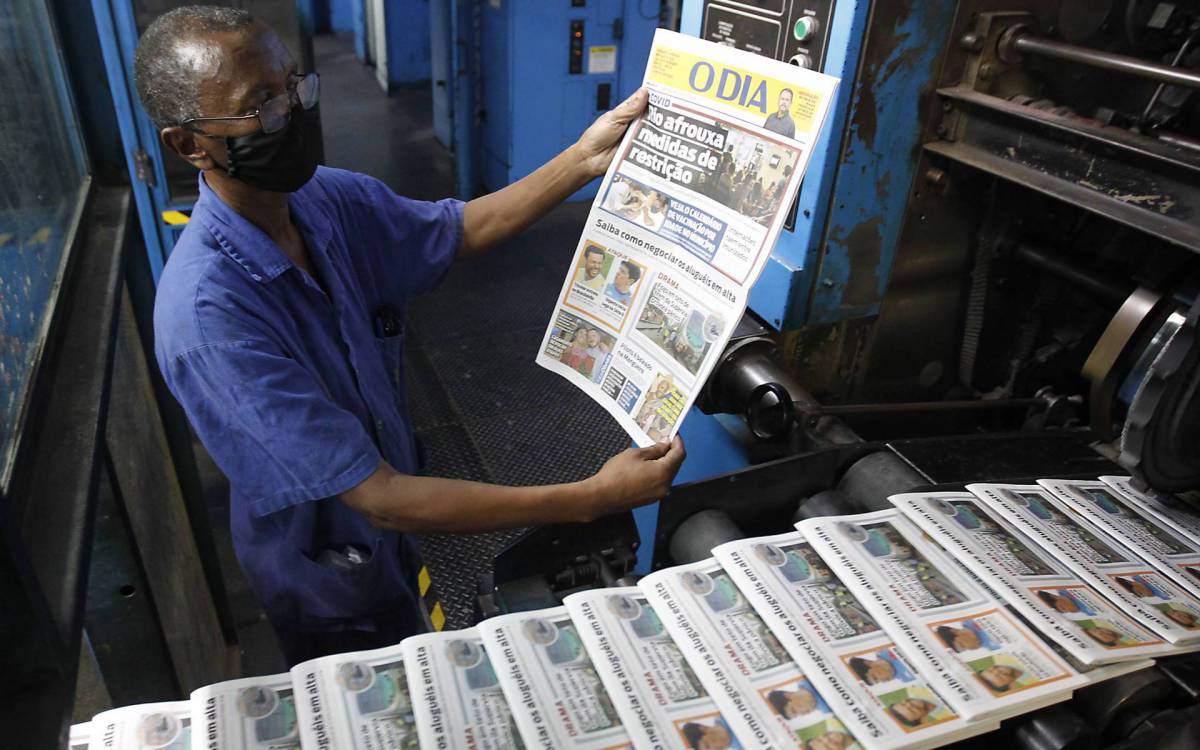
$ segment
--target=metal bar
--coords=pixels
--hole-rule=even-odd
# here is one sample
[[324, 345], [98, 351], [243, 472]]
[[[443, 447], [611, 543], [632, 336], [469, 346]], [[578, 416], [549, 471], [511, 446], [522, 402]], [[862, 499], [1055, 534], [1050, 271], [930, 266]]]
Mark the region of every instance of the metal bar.
[[1027, 244], [1020, 244], [1015, 251], [1015, 257], [1030, 263], [1072, 283], [1116, 307], [1124, 302], [1132, 291], [1135, 285], [1131, 282], [1114, 279], [1079, 268], [1054, 254]]
[[[972, 400], [868, 404], [830, 405], [804, 411], [803, 416], [837, 416], [860, 415], [914, 413], [936, 413], [953, 411], [1015, 409], [1045, 406], [1048, 402], [1039, 398], [1022, 398], [1024, 399]], [[797, 404], [798, 408], [803, 409], [803, 404]]]
[[1012, 48], [1018, 52], [1069, 61], [1170, 84], [1193, 88], [1200, 88], [1200, 74], [1186, 70], [1150, 62], [1138, 58], [1101, 51], [1036, 37], [1021, 31], [1011, 40]]

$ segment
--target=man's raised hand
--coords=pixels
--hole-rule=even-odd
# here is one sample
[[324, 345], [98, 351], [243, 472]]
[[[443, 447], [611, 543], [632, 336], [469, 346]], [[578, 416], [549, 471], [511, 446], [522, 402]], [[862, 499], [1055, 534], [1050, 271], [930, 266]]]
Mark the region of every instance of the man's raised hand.
[[629, 124], [644, 111], [648, 100], [648, 94], [645, 88], [641, 88], [625, 101], [596, 120], [581, 136], [576, 145], [582, 155], [585, 168], [592, 177], [604, 174], [614, 157], [617, 148]]

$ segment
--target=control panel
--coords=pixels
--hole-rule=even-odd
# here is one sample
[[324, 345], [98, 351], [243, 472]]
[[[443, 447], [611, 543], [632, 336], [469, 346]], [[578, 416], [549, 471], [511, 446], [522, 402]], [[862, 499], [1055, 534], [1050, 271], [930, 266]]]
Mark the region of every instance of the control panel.
[[702, 38], [784, 61], [814, 70], [822, 70], [834, 0], [707, 0], [704, 4], [701, 32]]
[[583, 54], [584, 44], [584, 21], [576, 19], [570, 21], [569, 59], [568, 74], [578, 74], [582, 73]]

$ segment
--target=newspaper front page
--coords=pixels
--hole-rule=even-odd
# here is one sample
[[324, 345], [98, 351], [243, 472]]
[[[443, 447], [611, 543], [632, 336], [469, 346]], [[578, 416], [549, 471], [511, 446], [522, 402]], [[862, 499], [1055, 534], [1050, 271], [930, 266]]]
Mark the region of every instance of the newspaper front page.
[[690, 750], [693, 746], [690, 735], [696, 733], [691, 727], [711, 723], [719, 711], [691, 666], [640, 589], [636, 587], [621, 587], [582, 592], [565, 597], [564, 603], [576, 625], [579, 634], [634, 746], [640, 750]]
[[301, 663], [291, 669], [292, 681], [297, 691], [297, 710], [303, 747], [307, 750], [414, 750], [420, 747], [401, 645], [376, 650], [337, 654]]
[[829, 705], [867, 750], [936, 747], [996, 727], [992, 722], [967, 723], [951, 710], [945, 700], [922, 678], [864, 606], [805, 539], [800, 531], [773, 536], [740, 540], [716, 547], [712, 552]]
[[[1188, 607], [1175, 603], [1164, 603], [1157, 608], [1187, 629], [1200, 633], [1200, 602], [1195, 597], [1200, 596], [1200, 545], [1162, 523], [1101, 481], [1077, 481], [1042, 479], [1038, 483], [1051, 491], [1070, 508], [1120, 540], [1137, 555], [1150, 562], [1161, 572], [1192, 594]], [[1145, 589], [1137, 589], [1142, 599], [1151, 600]]]
[[966, 486], [988, 508], [1031, 538], [1057, 558], [1077, 576], [1107, 598], [1105, 602], [1080, 589], [1050, 587], [1039, 591], [1038, 596], [1050, 606], [1067, 616], [1083, 634], [1110, 651], [1132, 650], [1145, 645], [1144, 628], [1131, 629], [1125, 620], [1107, 617], [1111, 603], [1131, 618], [1176, 645], [1176, 654], [1183, 645], [1194, 649], [1196, 629], [1182, 622], [1186, 618], [1174, 612], [1194, 613], [1196, 605], [1194, 598], [1147, 562], [1128, 550], [1118, 541], [1059, 501], [1050, 490], [1038, 485], [974, 484]]
[[96, 714], [85, 732], [78, 724], [70, 730], [70, 748], [82, 747], [91, 750], [142, 750], [147, 747], [162, 750], [188, 750], [193, 747], [199, 748], [208, 747], [197, 740], [193, 743], [191, 701], [182, 701], [125, 706]]
[[[1058, 555], [1049, 552], [981, 504], [975, 496], [967, 492], [901, 494], [889, 498], [906, 516], [977, 575], [1031, 624], [1062, 647], [1082, 664], [1101, 664], [1167, 654], [1175, 651], [1172, 644], [1142, 626], [1108, 601], [1058, 560]], [[1064, 591], [1090, 603], [1098, 615], [1121, 624], [1123, 631], [1137, 636], [1138, 644], [1116, 652], [1085, 636], [1072, 614], [1052, 605]], [[1186, 637], [1182, 631], [1172, 631], [1177, 638]]]
[[797, 191], [838, 81], [833, 78], [757, 55], [660, 29], [656, 33], [644, 82], [651, 96], [647, 111], [631, 125], [599, 189], [536, 361], [570, 380], [611, 413], [641, 447], [671, 438], [708, 376], [746, 306], [748, 292], [767, 261]]
[[227, 681], [199, 688], [190, 695], [193, 750], [295, 750], [301, 747], [296, 703], [290, 673]]
[[407, 638], [400, 643], [421, 750], [457, 750], [462, 747], [477, 750], [522, 750], [523, 745], [493, 666], [475, 629], [422, 634]]
[[789, 748], [800, 746], [821, 750], [846, 750], [859, 747], [851, 733], [743, 595], [737, 585], [715, 560], [710, 559], [693, 564], [669, 568], [647, 576], [638, 585], [721, 712], [704, 719], [692, 720], [680, 728], [695, 748], [702, 739], [706, 748], [719, 746], [732, 734], [742, 748]]
[[969, 719], [1010, 715], [1069, 698], [1074, 688], [1088, 681], [960, 570], [955, 560], [929, 541], [897, 509], [859, 515], [805, 520], [798, 526], [829, 567], [845, 571], [845, 582], [925, 679], [936, 688], [957, 713]]
[[1111, 487], [1152, 516], [1167, 524], [1196, 544], [1200, 544], [1200, 510], [1180, 498], [1150, 489], [1140, 490], [1134, 486], [1132, 477], [1110, 476], [1100, 476], [1100, 480]]
[[548, 609], [494, 617], [479, 623], [477, 629], [496, 668], [499, 679], [526, 747], [550, 750], [573, 748], [596, 750], [630, 747], [629, 738], [570, 616], [564, 606]]

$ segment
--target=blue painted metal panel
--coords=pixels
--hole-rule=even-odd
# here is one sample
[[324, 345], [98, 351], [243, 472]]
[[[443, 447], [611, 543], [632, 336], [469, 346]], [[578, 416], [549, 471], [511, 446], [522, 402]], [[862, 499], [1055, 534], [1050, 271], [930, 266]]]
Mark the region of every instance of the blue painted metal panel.
[[386, 56], [387, 74], [389, 85], [407, 85], [427, 81], [431, 76], [431, 5], [430, 0], [384, 0], [387, 51]]
[[836, 201], [828, 221], [825, 257], [811, 299], [808, 320], [816, 324], [877, 315], [889, 279], [916, 166], [915, 152], [920, 135], [920, 96], [937, 76], [935, 67], [953, 19], [954, 4], [907, 1], [881, 5], [872, 19], [872, 33], [883, 54], [869, 55], [867, 65], [853, 91], [855, 118], [842, 154], [842, 174], [838, 181]]
[[[609, 106], [614, 106], [639, 86], [654, 29], [658, 22], [658, 5], [644, 0], [593, 0], [583, 7], [529, 0], [505, 0], [497, 4], [488, 3], [484, 10], [483, 55], [488, 64], [483, 67], [482, 102], [484, 112], [479, 158], [485, 188], [494, 190], [526, 176], [571, 144], [604, 109], [598, 101], [599, 86], [609, 85]], [[571, 20], [584, 21], [584, 50], [583, 71], [574, 75], [568, 71]], [[613, 71], [588, 73], [591, 47], [616, 47], [617, 63]], [[572, 196], [572, 200], [591, 199], [599, 182], [595, 181]]]
[[[158, 218], [158, 205], [164, 205], [147, 184], [136, 178], [137, 168], [134, 158], [134, 151], [145, 148], [146, 129], [138, 120], [149, 120], [141, 111], [132, 84], [132, 48], [129, 43], [128, 30], [133, 29], [133, 41], [137, 38], [130, 6], [126, 0], [91, 0], [105, 69], [125, 153], [126, 165], [131, 178], [131, 186], [139, 216], [139, 222], [153, 278], [157, 282], [165, 262], [166, 249], [173, 245], [173, 238], [163, 236], [162, 223]], [[165, 186], [165, 175], [157, 163], [158, 185]], [[156, 145], [148, 152], [158, 154]], [[124, 36], [118, 31], [122, 27], [125, 31]]]
[[453, 0], [430, 0], [430, 21], [429, 25], [430, 45], [431, 83], [433, 107], [433, 127], [436, 140], [447, 148], [452, 148], [453, 143], [452, 128], [452, 102], [455, 85], [455, 79], [452, 73], [454, 48], [453, 24], [451, 18], [453, 11]]
[[[871, 7], [871, 0], [838, 0], [834, 8], [823, 71], [842, 80], [821, 135], [814, 147], [800, 192], [794, 229], [782, 232], [759, 281], [752, 291], [748, 306], [764, 319], [779, 329], [795, 328], [805, 322], [809, 298], [815, 285], [814, 275], [819, 264], [826, 222], [833, 196], [850, 104], [852, 83], [856, 74]], [[700, 36], [704, 4], [698, 0], [690, 0], [684, 4], [681, 27], [685, 33]]]
[[355, 21], [355, 6], [357, 6], [361, 15], [362, 0], [328, 0], [330, 28], [335, 32], [356, 32]]
[[474, 196], [480, 183], [476, 155], [478, 132], [476, 121], [476, 88], [479, 47], [479, 27], [482, 11], [480, 0], [448, 0], [452, 3], [450, 16], [453, 45], [451, 60], [451, 79], [453, 83], [452, 109], [453, 113], [453, 148], [456, 154], [456, 196], [465, 200]]
[[[367, 39], [368, 32], [366, 0], [352, 0], [348, 3], [350, 18], [350, 25], [354, 35], [354, 44], [356, 56], [365, 63], [368, 59], [368, 51], [369, 47]], [[339, 30], [335, 24], [335, 30]]]

